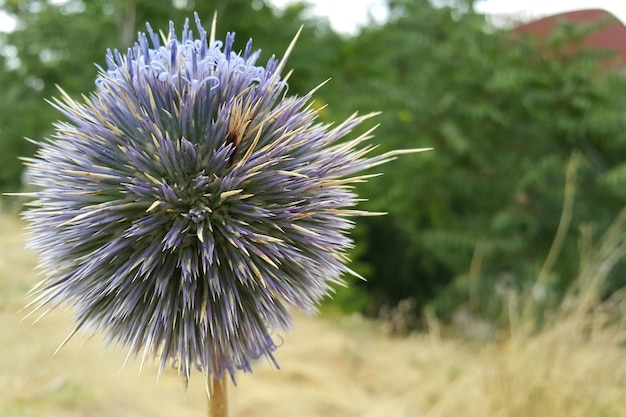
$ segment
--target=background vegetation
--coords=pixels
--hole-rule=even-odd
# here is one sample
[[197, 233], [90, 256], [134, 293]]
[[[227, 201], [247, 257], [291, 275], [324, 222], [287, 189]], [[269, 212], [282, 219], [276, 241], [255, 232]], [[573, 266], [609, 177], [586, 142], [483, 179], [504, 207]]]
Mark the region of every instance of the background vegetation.
[[[312, 19], [304, 2], [278, 11], [262, 0], [165, 1], [137, 0], [2, 0], [0, 10], [16, 18], [17, 29], [0, 34], [0, 187], [1, 191], [19, 191], [22, 166], [17, 157], [31, 155], [35, 148], [23, 137], [42, 139], [59, 116], [44, 100], [55, 95], [57, 83], [74, 96], [92, 91], [97, 69], [92, 63], [102, 65], [106, 48], [126, 49], [147, 20], [157, 29], [165, 29], [169, 20], [180, 22], [196, 9], [208, 26], [214, 10], [219, 12], [218, 34], [235, 30], [241, 47], [250, 36], [268, 59], [270, 52], [281, 54], [301, 23], [306, 27], [289, 64], [295, 69], [290, 92], [301, 95], [329, 77], [334, 79], [320, 91], [317, 105], [327, 105], [322, 116], [326, 121], [337, 120], [353, 112], [381, 111], [376, 139], [383, 149], [433, 146], [434, 152], [403, 158], [383, 168], [385, 175], [364, 184], [360, 192], [369, 198], [365, 208], [390, 212], [387, 216], [359, 221], [356, 231], [355, 266], [369, 278], [367, 284], [356, 283], [348, 290], [339, 289], [337, 299], [346, 310], [359, 310], [375, 316], [409, 299], [406, 310], [416, 314], [425, 309], [449, 319], [459, 307], [494, 321], [506, 322], [504, 311], [510, 294], [529, 292], [541, 305], [558, 305], [577, 278], [581, 237], [593, 242], [609, 227], [626, 203], [626, 81], [622, 69], [602, 64], [610, 53], [576, 47], [595, 26], [562, 25], [544, 40], [514, 35], [510, 30], [490, 26], [485, 17], [473, 11], [471, 2], [447, 2], [448, 6], [433, 6], [428, 0], [389, 0], [389, 20], [381, 24], [371, 23], [353, 35], [336, 34], [324, 19]], [[599, 296], [603, 300], [626, 284], [625, 263], [619, 258], [604, 281]], [[566, 189], [570, 189], [569, 206], [564, 208]]]

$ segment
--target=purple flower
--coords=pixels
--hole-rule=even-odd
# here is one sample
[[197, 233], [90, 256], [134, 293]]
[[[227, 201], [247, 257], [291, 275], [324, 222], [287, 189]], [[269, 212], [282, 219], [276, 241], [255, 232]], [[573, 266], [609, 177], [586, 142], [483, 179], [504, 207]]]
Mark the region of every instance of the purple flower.
[[368, 158], [373, 146], [359, 147], [371, 134], [341, 142], [350, 131], [369, 116], [354, 116], [334, 127], [316, 122], [317, 112], [309, 106], [313, 92], [301, 97], [286, 96], [288, 84], [280, 75], [286, 61], [270, 58], [265, 66], [257, 65], [259, 51], [253, 52], [249, 41], [243, 53], [233, 52], [234, 34], [228, 34], [224, 43], [209, 40], [196, 15], [197, 39], [186, 23], [179, 40], [171, 24], [169, 38], [162, 43], [149, 27], [125, 56], [109, 51], [106, 56], [107, 69], [101, 69], [94, 93], [78, 102], [64, 94], [52, 103], [68, 120], [55, 124], [56, 134], [41, 144], [36, 157], [27, 160], [29, 178], [36, 189], [32, 206], [24, 215], [32, 235], [29, 246], [39, 254], [39, 266], [45, 277], [35, 290], [34, 309], [47, 311], [65, 302], [76, 309], [76, 329], [104, 330], [108, 341], [123, 345], [143, 361], [150, 356], [159, 357], [161, 371], [170, 362], [187, 381], [193, 368], [219, 379], [226, 370], [233, 378], [236, 370], [251, 371], [251, 360], [264, 356], [272, 360], [277, 345], [272, 336], [276, 330], [290, 328], [289, 304], [311, 314], [344, 273], [353, 273], [346, 265], [345, 251], [353, 246], [348, 233], [353, 224], [350, 216], [367, 214], [353, 209], [358, 200], [350, 185], [371, 176], [357, 173], [393, 159], [401, 151]]

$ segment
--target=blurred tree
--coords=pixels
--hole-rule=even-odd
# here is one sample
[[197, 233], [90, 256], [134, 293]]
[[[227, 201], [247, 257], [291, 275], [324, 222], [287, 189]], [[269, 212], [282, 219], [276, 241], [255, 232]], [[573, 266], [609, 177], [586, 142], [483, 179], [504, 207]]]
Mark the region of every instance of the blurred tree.
[[[422, 305], [435, 296], [442, 300], [437, 305], [455, 306], [468, 297], [467, 271], [475, 252], [482, 258], [481, 278], [473, 285], [491, 289], [503, 276], [520, 287], [535, 277], [549, 249], [560, 220], [566, 164], [573, 150], [581, 150], [584, 160], [578, 175], [576, 201], [571, 227], [548, 292], [565, 286], [577, 269], [577, 228], [586, 223], [602, 231], [626, 203], [624, 192], [626, 143], [624, 102], [626, 81], [620, 71], [601, 68], [599, 64], [605, 53], [575, 47], [595, 27], [563, 25], [545, 41], [513, 36], [510, 32], [493, 28], [466, 1], [463, 7], [434, 7], [426, 0], [390, 0], [390, 20], [385, 25], [372, 25], [347, 42], [344, 48], [344, 71], [329, 101], [332, 109], [360, 108], [364, 111], [383, 111], [377, 136], [385, 149], [433, 146], [434, 152], [403, 158], [386, 167], [385, 177], [369, 181], [363, 194], [374, 197], [367, 204], [370, 209], [391, 212], [388, 217], [366, 220], [360, 224], [369, 230], [368, 250], [362, 254], [362, 262], [370, 262], [373, 272], [368, 284], [379, 302], [395, 303], [402, 298], [415, 297]], [[626, 283], [617, 273], [613, 278], [614, 286]], [[494, 292], [478, 292], [484, 301], [490, 299]], [[459, 277], [455, 284], [437, 295], [455, 277]]]

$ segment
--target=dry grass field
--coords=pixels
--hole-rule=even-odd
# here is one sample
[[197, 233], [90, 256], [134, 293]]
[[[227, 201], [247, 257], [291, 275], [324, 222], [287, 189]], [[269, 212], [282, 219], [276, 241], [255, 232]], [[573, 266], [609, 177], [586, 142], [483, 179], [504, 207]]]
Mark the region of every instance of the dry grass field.
[[[518, 417], [626, 417], [626, 361], [625, 334], [616, 326], [605, 325], [576, 309], [577, 313], [566, 313], [541, 333], [531, 336], [520, 330], [491, 342], [480, 343], [440, 337], [435, 331], [399, 339], [386, 336], [376, 324], [354, 317], [295, 317], [295, 329], [284, 337], [284, 344], [276, 354], [282, 370], [277, 371], [264, 362], [257, 363], [254, 374], [240, 374], [237, 387], [230, 389], [231, 416], [252, 417], [278, 416], [299, 417], [328, 416], [367, 417]], [[22, 225], [15, 217], [0, 217], [0, 417], [144, 417], [186, 417], [207, 415], [203, 381], [196, 375], [186, 392], [175, 372], [166, 373], [156, 384], [156, 368], [148, 365], [139, 376], [139, 362], [131, 362], [120, 371], [126, 353], [112, 347], [104, 350], [98, 336], [78, 335], [56, 355], [52, 355], [71, 327], [71, 312], [54, 311], [33, 326], [30, 319], [22, 322], [26, 291], [37, 281], [34, 256], [24, 249]]]

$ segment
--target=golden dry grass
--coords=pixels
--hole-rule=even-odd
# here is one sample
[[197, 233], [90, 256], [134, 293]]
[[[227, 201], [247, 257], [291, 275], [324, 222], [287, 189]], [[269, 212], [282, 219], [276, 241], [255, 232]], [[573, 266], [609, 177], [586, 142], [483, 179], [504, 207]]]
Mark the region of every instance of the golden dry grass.
[[[282, 369], [278, 372], [264, 362], [257, 363], [254, 375], [239, 375], [238, 386], [229, 390], [233, 417], [289, 416], [293, 417], [334, 416], [375, 417], [474, 417], [519, 416], [529, 417], [626, 416], [626, 351], [620, 344], [624, 335], [615, 327], [599, 327], [591, 330], [575, 317], [565, 316], [540, 334], [533, 336], [520, 332], [500, 341], [480, 344], [453, 339], [442, 339], [435, 334], [420, 334], [405, 338], [388, 338], [372, 323], [355, 317], [337, 318], [310, 318], [295, 314], [295, 330], [284, 336], [285, 342], [276, 354]], [[20, 321], [25, 313], [18, 312], [25, 303], [25, 293], [36, 280], [34, 255], [23, 249], [22, 224], [13, 218], [0, 216], [0, 417], [147, 416], [206, 416], [206, 400], [203, 382], [196, 375], [186, 393], [175, 372], [166, 372], [159, 383], [155, 383], [156, 367], [148, 366], [138, 375], [138, 362], [130, 362], [123, 372], [119, 371], [126, 353], [112, 347], [104, 351], [98, 337], [77, 336], [54, 357], [53, 352], [70, 330], [71, 312], [55, 311], [34, 325]]]

